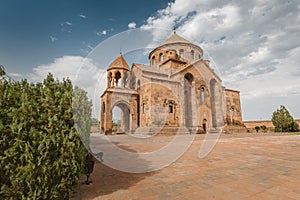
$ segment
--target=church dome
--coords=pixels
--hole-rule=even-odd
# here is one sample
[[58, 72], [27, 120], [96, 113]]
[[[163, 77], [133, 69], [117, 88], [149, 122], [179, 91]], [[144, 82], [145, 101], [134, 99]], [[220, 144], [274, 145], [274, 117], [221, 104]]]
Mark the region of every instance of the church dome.
[[157, 48], [161, 47], [161, 46], [173, 44], [180, 43], [192, 44], [191, 42], [187, 40], [175, 33], [174, 34], [158, 46]]
[[162, 63], [167, 59], [172, 58], [176, 58], [187, 63], [190, 63], [196, 61], [194, 60], [202, 59], [203, 54], [203, 50], [198, 46], [194, 44], [182, 37], [175, 33], [172, 35], [153, 50], [150, 52], [149, 57], [150, 63], [151, 65], [155, 65], [161, 63]]

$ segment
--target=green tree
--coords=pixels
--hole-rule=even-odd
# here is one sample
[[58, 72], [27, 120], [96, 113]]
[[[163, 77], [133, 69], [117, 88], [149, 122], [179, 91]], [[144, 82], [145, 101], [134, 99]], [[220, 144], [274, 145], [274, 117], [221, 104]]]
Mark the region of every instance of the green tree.
[[1, 64], [0, 66], [0, 77], [5, 75], [6, 74], [3, 66]]
[[299, 124], [297, 122], [293, 121], [290, 126], [290, 130], [291, 132], [295, 132], [299, 131]]
[[[89, 138], [89, 123], [91, 116], [91, 102], [88, 100], [84, 91], [78, 88], [73, 88], [70, 80], [65, 80], [61, 81], [55, 80], [50, 73], [43, 83], [32, 84], [24, 80], [17, 82], [13, 82], [8, 79], [1, 79], [0, 82], [0, 180], [0, 199], [67, 199], [74, 185], [83, 171], [85, 156], [87, 151], [79, 137]], [[74, 109], [71, 104], [77, 102], [75, 110], [80, 110], [81, 115], [74, 113]], [[83, 126], [76, 130], [75, 120]], [[75, 97], [72, 96], [74, 90], [79, 91]]]
[[291, 127], [293, 124], [294, 120], [292, 116], [291, 116], [289, 112], [285, 107], [286, 106], [281, 105], [280, 108], [273, 112], [272, 119], [273, 124], [275, 127], [275, 132], [286, 132], [290, 131]]

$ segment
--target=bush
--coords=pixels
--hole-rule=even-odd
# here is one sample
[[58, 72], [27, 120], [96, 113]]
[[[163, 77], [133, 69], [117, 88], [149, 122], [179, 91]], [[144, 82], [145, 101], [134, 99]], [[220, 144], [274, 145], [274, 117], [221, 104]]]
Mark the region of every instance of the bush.
[[77, 181], [83, 169], [86, 152], [86, 150], [80, 139], [79, 134], [87, 139], [89, 132], [89, 121], [91, 113], [91, 104], [81, 90], [77, 88], [73, 89], [80, 91], [83, 96], [79, 96], [74, 100], [81, 99], [82, 103], [77, 105], [76, 109], [82, 110], [81, 119], [86, 118], [85, 122], [83, 122], [83, 128], [76, 131], [74, 121], [79, 117], [73, 114], [72, 105], [72, 101], [73, 86], [69, 80], [55, 81], [50, 73], [43, 83], [31, 84], [24, 80], [17, 82], [4, 79], [0, 79], [0, 157], [0, 199], [67, 199], [72, 189], [72, 187]]
[[256, 133], [257, 132], [258, 132], [260, 128], [259, 126], [255, 126]]
[[267, 127], [264, 125], [263, 125], [260, 127], [265, 134], [267, 131]]

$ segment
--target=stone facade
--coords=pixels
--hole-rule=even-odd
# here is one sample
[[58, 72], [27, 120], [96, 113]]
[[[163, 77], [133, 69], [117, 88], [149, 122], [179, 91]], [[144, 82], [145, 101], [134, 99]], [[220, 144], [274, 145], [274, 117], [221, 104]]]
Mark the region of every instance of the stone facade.
[[209, 60], [202, 59], [203, 51], [199, 46], [193, 44], [175, 33], [155, 49], [150, 52], [149, 57], [150, 66], [134, 63], [130, 69], [121, 53], [112, 63], [107, 70], [107, 88], [101, 96], [101, 129], [106, 133], [111, 132], [112, 126], [112, 110], [117, 105], [122, 111], [121, 127], [124, 132], [143, 132], [148, 127], [162, 127], [166, 130], [170, 131], [175, 130], [187, 130], [182, 132], [206, 133], [211, 130], [217, 130], [226, 127], [229, 132], [231, 127], [243, 127], [239, 92], [227, 89], [223, 86], [221, 80], [210, 67]]

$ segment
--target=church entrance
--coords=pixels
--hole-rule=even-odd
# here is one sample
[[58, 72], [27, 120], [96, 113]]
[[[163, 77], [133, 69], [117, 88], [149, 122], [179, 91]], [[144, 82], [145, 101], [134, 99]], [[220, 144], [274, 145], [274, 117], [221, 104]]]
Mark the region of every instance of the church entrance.
[[112, 122], [113, 120], [112, 127], [112, 132], [119, 134], [124, 133], [129, 133], [130, 129], [130, 110], [128, 105], [124, 102], [120, 102], [115, 104], [112, 110]]
[[203, 124], [203, 129], [204, 133], [207, 133], [207, 125], [206, 127], [207, 120], [205, 119], [204, 118], [203, 122], [202, 126]]
[[184, 75], [184, 101], [185, 121], [185, 125], [187, 128], [191, 128], [193, 124], [193, 120], [192, 105], [192, 83], [194, 78], [192, 74], [188, 73]]

